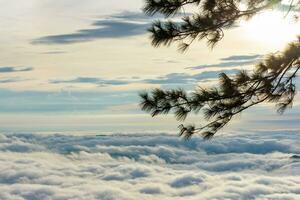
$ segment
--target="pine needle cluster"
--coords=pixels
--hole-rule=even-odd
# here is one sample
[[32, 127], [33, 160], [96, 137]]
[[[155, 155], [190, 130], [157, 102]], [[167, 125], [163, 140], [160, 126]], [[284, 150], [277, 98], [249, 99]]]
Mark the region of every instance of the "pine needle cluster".
[[[149, 29], [152, 34], [152, 45], [157, 47], [161, 45], [169, 45], [174, 42], [179, 42], [179, 50], [184, 51], [187, 49], [194, 40], [199, 40], [206, 39], [209, 46], [212, 47], [225, 36], [223, 30], [234, 27], [242, 19], [248, 19], [250, 18], [262, 10], [269, 8], [279, 3], [279, 0], [247, 0], [249, 1], [241, 0], [147, 0], [144, 8], [144, 12], [149, 15], [153, 15], [159, 13], [169, 17], [175, 16], [179, 13], [184, 12], [186, 6], [192, 6], [196, 7], [197, 12], [192, 14], [187, 14], [182, 17], [181, 21], [155, 21]], [[241, 4], [243, 4], [243, 8], [241, 8]]]

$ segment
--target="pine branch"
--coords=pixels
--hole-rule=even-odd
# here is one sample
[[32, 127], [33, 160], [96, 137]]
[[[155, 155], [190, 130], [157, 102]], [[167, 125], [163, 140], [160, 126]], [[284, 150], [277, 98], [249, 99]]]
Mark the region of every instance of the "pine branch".
[[183, 121], [190, 113], [197, 113], [201, 111], [208, 122], [206, 125], [198, 127], [191, 125], [185, 126], [180, 124], [180, 135], [187, 139], [196, 133], [203, 135], [204, 139], [209, 139], [230, 122], [234, 116], [258, 104], [265, 102], [275, 102], [279, 113], [283, 113], [286, 108], [291, 107], [296, 91], [296, 87], [293, 81], [300, 67], [300, 37], [299, 40], [290, 44], [284, 52], [270, 55], [263, 61], [257, 65], [255, 70], [251, 73], [241, 71], [234, 76], [230, 77], [223, 73], [220, 76], [218, 87], [209, 88], [205, 89], [201, 88], [192, 93], [188, 94], [181, 89], [175, 90], [166, 90], [156, 89], [149, 93], [144, 93], [140, 95], [142, 99], [141, 104], [141, 108], [155, 116], [159, 114], [163, 114], [174, 113], [177, 119]]
[[149, 31], [151, 33], [152, 45], [156, 47], [163, 45], [169, 45], [175, 42], [179, 42], [179, 51], [185, 51], [190, 46], [195, 39], [200, 39], [198, 40], [206, 39], [209, 46], [212, 47], [224, 37], [223, 29], [234, 27], [240, 19], [248, 19], [262, 10], [266, 9], [281, 1], [263, 1], [257, 0], [251, 1], [247, 1], [247, 5], [246, 9], [239, 8], [241, 3], [239, 0], [164, 0], [147, 0], [144, 10], [146, 14], [152, 15], [156, 13], [161, 13], [168, 17], [177, 14], [188, 4], [195, 5], [199, 11], [199, 12], [182, 17], [181, 22], [175, 21], [157, 21], [153, 23]]

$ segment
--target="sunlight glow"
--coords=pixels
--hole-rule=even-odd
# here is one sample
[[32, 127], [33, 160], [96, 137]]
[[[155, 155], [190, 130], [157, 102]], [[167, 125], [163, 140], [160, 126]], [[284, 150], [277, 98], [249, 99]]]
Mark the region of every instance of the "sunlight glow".
[[283, 47], [288, 42], [292, 41], [296, 39], [297, 35], [300, 35], [300, 29], [299, 22], [294, 19], [293, 20], [294, 14], [290, 13], [286, 17], [286, 13], [277, 11], [269, 11], [258, 15], [254, 17], [250, 20], [241, 22], [241, 26], [246, 32], [247, 36], [256, 41], [277, 47]]

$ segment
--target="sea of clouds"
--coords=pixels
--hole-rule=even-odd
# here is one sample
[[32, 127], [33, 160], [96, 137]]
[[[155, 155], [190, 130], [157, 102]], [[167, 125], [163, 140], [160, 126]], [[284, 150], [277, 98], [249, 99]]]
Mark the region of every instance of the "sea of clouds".
[[140, 134], [126, 135], [118, 135], [78, 136], [54, 134], [0, 134], [0, 200], [65, 200], [74, 199], [91, 200], [96, 199], [103, 200], [152, 199], [240, 199], [300, 199], [300, 138], [300, 134], [296, 132], [276, 131], [278, 132], [262, 132], [254, 134], [236, 134], [220, 136], [210, 141], [204, 141], [199, 137], [195, 137], [188, 141], [184, 141], [175, 135], [145, 135]]

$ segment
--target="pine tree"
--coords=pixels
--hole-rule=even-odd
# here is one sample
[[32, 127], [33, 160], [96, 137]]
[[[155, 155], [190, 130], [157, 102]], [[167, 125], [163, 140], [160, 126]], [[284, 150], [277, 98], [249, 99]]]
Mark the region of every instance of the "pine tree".
[[[195, 91], [189, 93], [181, 89], [173, 89], [167, 90], [159, 89], [155, 89], [149, 92], [140, 93], [141, 101], [140, 105], [143, 111], [150, 112], [153, 117], [160, 114], [174, 113], [178, 121], [184, 121], [190, 113], [197, 113], [201, 112], [206, 120], [206, 124], [198, 127], [194, 125], [179, 125], [180, 135], [187, 139], [196, 133], [201, 134], [205, 139], [209, 139], [214, 136], [217, 132], [230, 122], [234, 116], [255, 105], [265, 102], [271, 102], [275, 103], [278, 113], [282, 114], [287, 108], [291, 107], [296, 93], [295, 79], [300, 66], [300, 36], [297, 41], [290, 43], [284, 51], [271, 54], [255, 66], [253, 72], [241, 71], [230, 77], [224, 73], [220, 74], [218, 86], [210, 88], [203, 88], [199, 86]], [[151, 33], [153, 46], [157, 47], [161, 45], [169, 45], [173, 43], [179, 43], [179, 51], [185, 51], [194, 40], [206, 40], [209, 46], [212, 47], [224, 37], [224, 30], [236, 26], [240, 20], [251, 18], [256, 14], [273, 6], [282, 2], [278, 0], [166, 0], [147, 0], [143, 11], [149, 15], [160, 13], [169, 18], [176, 17], [183, 10], [185, 6], [192, 6], [197, 9], [197, 13], [184, 15], [181, 22], [175, 21], [155, 21], [149, 29]], [[288, 9], [288, 12], [299, 4], [292, 1]], [[243, 8], [239, 5], [243, 4]]]

